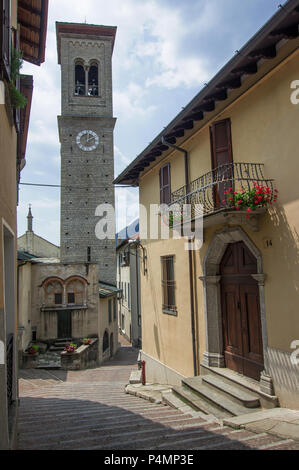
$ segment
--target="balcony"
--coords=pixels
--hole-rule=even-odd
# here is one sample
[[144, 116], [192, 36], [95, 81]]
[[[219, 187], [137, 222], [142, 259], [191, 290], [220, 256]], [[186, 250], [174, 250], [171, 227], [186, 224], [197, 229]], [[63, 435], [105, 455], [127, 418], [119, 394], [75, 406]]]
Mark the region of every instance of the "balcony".
[[226, 192], [232, 188], [233, 191], [243, 190], [248, 191], [254, 189], [254, 183], [270, 188], [272, 195], [274, 190], [273, 185], [274, 180], [264, 178], [264, 165], [260, 163], [227, 163], [216, 168], [193, 181], [188, 185], [182, 187], [171, 194], [171, 201], [169, 205], [169, 209], [180, 206], [180, 214], [184, 204], [191, 204], [191, 219], [194, 220], [199, 217], [203, 216], [203, 224], [204, 228], [214, 225], [224, 223], [233, 223], [249, 225], [253, 231], [258, 231], [258, 215], [267, 211], [266, 207], [256, 207], [249, 217], [246, 210], [242, 210], [236, 211], [236, 208], [230, 204], [226, 196]]

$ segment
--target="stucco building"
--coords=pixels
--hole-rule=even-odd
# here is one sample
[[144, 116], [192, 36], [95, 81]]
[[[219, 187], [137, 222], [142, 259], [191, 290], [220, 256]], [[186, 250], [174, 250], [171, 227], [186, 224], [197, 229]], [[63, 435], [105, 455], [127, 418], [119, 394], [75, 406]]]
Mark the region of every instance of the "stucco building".
[[[146, 250], [147, 272], [141, 275], [142, 357], [146, 362], [147, 381], [174, 384], [186, 398], [186, 387], [193, 384], [198, 394], [212, 405], [211, 393], [215, 395], [229, 383], [232, 391], [234, 384], [256, 392], [261, 401], [266, 400], [266, 405], [299, 408], [298, 382], [299, 372], [297, 347], [299, 338], [298, 303], [298, 236], [299, 226], [298, 157], [298, 139], [299, 1], [290, 0], [236, 54], [131, 164], [124, 171], [116, 180], [116, 184], [140, 185], [140, 202], [148, 211], [140, 215], [140, 239]], [[186, 250], [186, 238], [172, 239], [173, 229], [180, 230], [181, 217], [167, 221], [171, 236], [165, 241], [161, 235], [156, 240], [150, 239], [150, 205], [164, 203], [171, 209], [176, 205], [181, 212], [185, 203], [192, 206], [192, 225], [202, 214], [203, 230], [202, 246], [195, 250]], [[202, 213], [196, 214], [197, 203], [201, 205]], [[215, 404], [223, 410], [225, 401]], [[160, 212], [162, 227], [166, 220]]]
[[[33, 77], [19, 74], [20, 60], [12, 61], [12, 57], [16, 58], [22, 53], [23, 59], [33, 64], [39, 65], [45, 61], [45, 47], [47, 27], [48, 0], [37, 0], [34, 15], [31, 8], [31, 4], [28, 0], [20, 1], [1, 0], [0, 5], [0, 148], [1, 162], [0, 185], [0, 237], [1, 241], [0, 260], [0, 449], [11, 449], [15, 447], [16, 440], [18, 405], [18, 387], [17, 380], [18, 374], [17, 355], [18, 333], [17, 272], [17, 225], [16, 209], [18, 201], [18, 187], [21, 171], [25, 166], [26, 147], [33, 87]], [[24, 107], [20, 109], [20, 94], [28, 100]]]

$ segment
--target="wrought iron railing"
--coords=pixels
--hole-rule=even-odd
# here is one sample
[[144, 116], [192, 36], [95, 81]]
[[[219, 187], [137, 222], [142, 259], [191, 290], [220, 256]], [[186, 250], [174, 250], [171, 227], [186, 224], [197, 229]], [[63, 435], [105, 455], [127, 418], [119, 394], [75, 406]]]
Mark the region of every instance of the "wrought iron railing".
[[[227, 163], [216, 168], [193, 181], [188, 185], [182, 187], [171, 194], [171, 201], [169, 205], [170, 208], [175, 204], [181, 207], [185, 204], [191, 204], [192, 218], [201, 215], [203, 216], [211, 214], [219, 210], [228, 209], [232, 207], [227, 203], [225, 191], [231, 188], [235, 191], [240, 189], [245, 190], [253, 189], [255, 181], [260, 185], [265, 185], [270, 188], [273, 194], [273, 179], [265, 179], [263, 171], [264, 165], [260, 163]], [[197, 212], [196, 206], [201, 205], [201, 210]]]
[[7, 345], [6, 355], [6, 359], [7, 381], [7, 400], [9, 408], [12, 405], [13, 401], [13, 392], [14, 362], [13, 358], [14, 354], [14, 348], [13, 346], [14, 342], [14, 338], [12, 334], [9, 338]]

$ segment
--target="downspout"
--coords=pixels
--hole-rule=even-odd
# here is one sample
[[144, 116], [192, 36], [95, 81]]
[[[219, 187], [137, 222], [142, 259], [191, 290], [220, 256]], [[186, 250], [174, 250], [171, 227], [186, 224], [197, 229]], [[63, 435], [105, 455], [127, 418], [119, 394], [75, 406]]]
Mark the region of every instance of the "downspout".
[[[198, 376], [197, 359], [196, 343], [195, 326], [195, 314], [194, 301], [193, 270], [193, 250], [189, 249], [188, 251], [189, 261], [189, 282], [190, 298], [191, 320], [192, 343], [193, 355], [193, 364], [194, 376]], [[185, 176], [186, 194], [188, 194], [189, 183], [189, 159], [188, 152], [184, 149], [168, 142], [162, 136], [161, 143], [166, 145], [184, 154], [185, 172]], [[192, 243], [192, 238], [188, 236], [188, 245]]]

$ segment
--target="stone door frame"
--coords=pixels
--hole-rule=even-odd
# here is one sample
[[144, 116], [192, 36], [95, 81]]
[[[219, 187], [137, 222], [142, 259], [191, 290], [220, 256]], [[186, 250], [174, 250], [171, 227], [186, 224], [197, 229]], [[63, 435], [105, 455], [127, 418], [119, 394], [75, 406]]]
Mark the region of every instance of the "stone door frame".
[[219, 266], [228, 245], [228, 244], [242, 241], [246, 245], [257, 261], [257, 273], [251, 275], [258, 283], [259, 288], [260, 306], [264, 363], [264, 370], [261, 374], [260, 387], [263, 392], [272, 395], [274, 394], [273, 385], [269, 370], [268, 345], [264, 285], [266, 277], [263, 271], [261, 253], [245, 232], [240, 226], [226, 227], [215, 232], [204, 259], [203, 270], [204, 275], [199, 278], [203, 283], [204, 289], [205, 338], [206, 340], [206, 349], [203, 356], [202, 366], [225, 368], [222, 316], [221, 301], [221, 292], [220, 283]]

